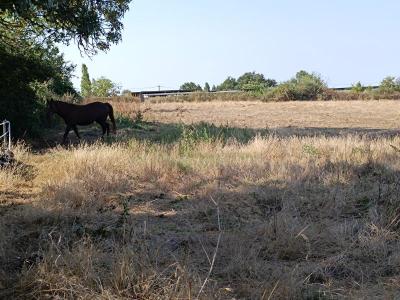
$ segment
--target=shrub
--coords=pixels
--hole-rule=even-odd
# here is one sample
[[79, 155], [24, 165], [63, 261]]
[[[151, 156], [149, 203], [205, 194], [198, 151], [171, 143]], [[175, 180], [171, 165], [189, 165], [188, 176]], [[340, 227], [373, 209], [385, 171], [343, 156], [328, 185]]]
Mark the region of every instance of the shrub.
[[276, 87], [273, 93], [274, 98], [278, 100], [314, 100], [318, 98], [318, 96], [322, 95], [327, 88], [326, 83], [321, 79], [320, 75], [314, 73], [310, 73], [303, 71], [299, 71], [294, 78], [288, 81], [282, 83]]
[[400, 83], [397, 81], [396, 81], [395, 77], [389, 76], [382, 80], [380, 87], [380, 92], [384, 93], [385, 94], [389, 94], [400, 91]]
[[356, 93], [361, 93], [365, 91], [366, 89], [361, 83], [360, 81], [356, 83], [357, 84], [352, 85], [352, 89], [351, 90]]

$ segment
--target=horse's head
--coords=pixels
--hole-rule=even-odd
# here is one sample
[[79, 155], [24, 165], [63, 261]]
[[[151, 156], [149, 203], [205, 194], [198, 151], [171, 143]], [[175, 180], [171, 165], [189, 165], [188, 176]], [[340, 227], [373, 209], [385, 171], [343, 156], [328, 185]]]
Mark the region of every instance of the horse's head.
[[51, 125], [51, 116], [55, 113], [57, 113], [57, 107], [56, 102], [52, 99], [51, 99], [47, 101], [47, 111], [46, 113], [48, 124]]

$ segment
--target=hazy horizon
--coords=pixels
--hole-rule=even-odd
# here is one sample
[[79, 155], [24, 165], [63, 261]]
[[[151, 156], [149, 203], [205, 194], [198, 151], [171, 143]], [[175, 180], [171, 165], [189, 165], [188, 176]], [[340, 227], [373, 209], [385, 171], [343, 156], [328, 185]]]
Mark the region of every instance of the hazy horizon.
[[400, 63], [398, 57], [400, 43], [392, 33], [400, 30], [400, 21], [397, 14], [400, 9], [400, 2], [384, 0], [378, 3], [374, 1], [356, 1], [350, 2], [342, 0], [329, 2], [311, 1], [261, 1], [241, 2], [221, 1], [215, 2], [208, 0], [188, 3], [176, 0], [166, 1], [157, 0], [150, 2], [141, 0], [133, 2], [123, 21], [124, 27], [122, 43], [113, 46], [108, 53], [101, 53], [91, 58], [81, 56], [79, 51], [75, 45], [61, 47], [66, 59], [77, 65], [74, 81], [76, 88], [80, 87], [81, 64], [85, 63], [88, 67], [91, 79], [104, 76], [121, 85], [123, 89], [139, 90], [155, 88], [160, 85], [164, 88], [177, 88], [186, 81], [193, 81], [203, 86], [206, 81], [211, 85], [220, 83], [228, 76], [238, 77], [245, 72], [256, 71], [279, 81], [287, 80], [300, 70], [320, 73], [331, 87], [350, 86], [358, 81], [365, 85], [377, 85], [385, 76], [400, 76]]

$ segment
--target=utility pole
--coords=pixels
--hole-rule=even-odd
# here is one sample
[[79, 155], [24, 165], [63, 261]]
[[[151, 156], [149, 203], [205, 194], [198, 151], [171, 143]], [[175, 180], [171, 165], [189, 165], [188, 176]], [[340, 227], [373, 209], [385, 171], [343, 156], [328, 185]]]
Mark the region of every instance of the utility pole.
[[162, 90], [161, 89], [161, 86], [159, 84], [158, 86], [158, 91]]

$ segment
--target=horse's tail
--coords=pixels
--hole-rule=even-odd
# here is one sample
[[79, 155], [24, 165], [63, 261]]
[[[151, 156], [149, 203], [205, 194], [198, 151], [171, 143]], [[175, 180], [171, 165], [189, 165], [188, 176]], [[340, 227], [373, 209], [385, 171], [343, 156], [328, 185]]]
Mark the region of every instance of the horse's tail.
[[112, 123], [113, 128], [113, 132], [116, 133], [116, 125], [114, 117], [113, 108], [111, 104], [107, 103], [108, 107], [109, 107], [109, 111], [108, 115]]

